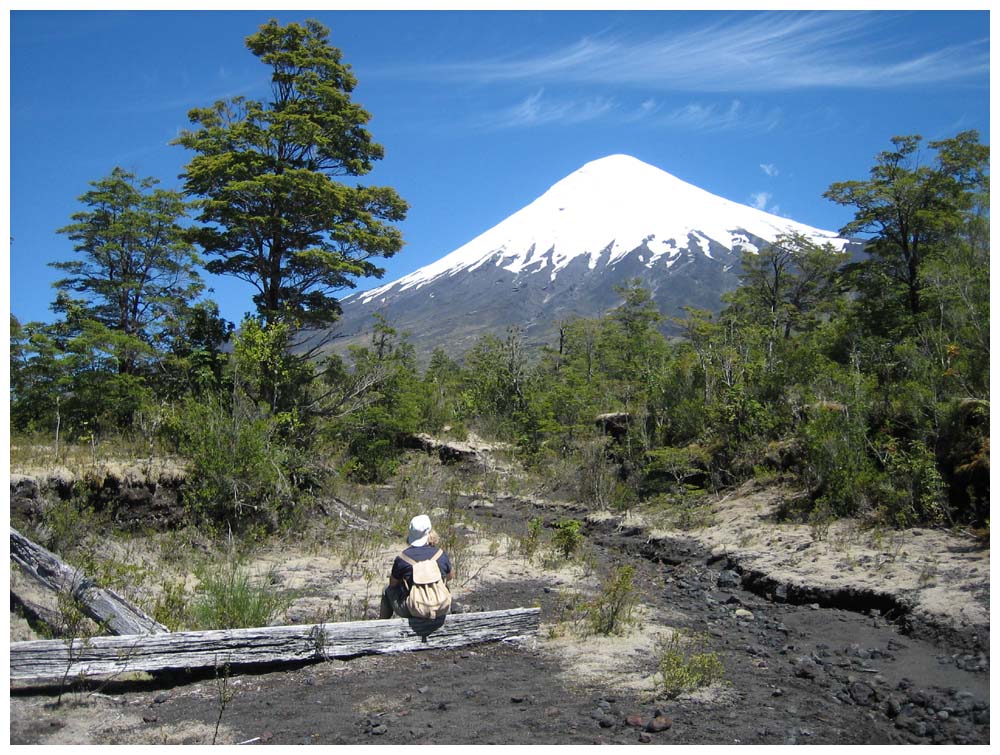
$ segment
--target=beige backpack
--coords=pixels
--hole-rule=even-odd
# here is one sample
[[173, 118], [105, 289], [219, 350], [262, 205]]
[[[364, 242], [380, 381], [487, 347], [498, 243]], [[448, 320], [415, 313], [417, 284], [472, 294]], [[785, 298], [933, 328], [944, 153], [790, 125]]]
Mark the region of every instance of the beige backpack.
[[443, 554], [443, 550], [439, 549], [430, 559], [417, 562], [403, 554], [399, 557], [413, 567], [412, 584], [406, 599], [405, 604], [412, 617], [434, 619], [446, 615], [451, 606], [451, 595], [446, 585], [437, 562]]

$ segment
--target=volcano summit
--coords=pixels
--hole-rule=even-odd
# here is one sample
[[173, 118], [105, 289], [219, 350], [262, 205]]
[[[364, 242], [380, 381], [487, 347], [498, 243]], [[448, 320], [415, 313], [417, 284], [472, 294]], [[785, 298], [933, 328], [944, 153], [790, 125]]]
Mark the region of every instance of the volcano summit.
[[451, 253], [395, 281], [343, 299], [343, 317], [335, 327], [334, 347], [361, 341], [371, 329], [373, 313], [381, 313], [423, 353], [439, 345], [453, 356], [461, 355], [484, 333], [502, 335], [509, 326], [521, 326], [529, 343], [547, 342], [559, 321], [603, 315], [622, 301], [615, 288], [634, 278], [640, 278], [665, 316], [680, 315], [683, 305], [718, 310], [722, 293], [736, 287], [741, 253], [754, 252], [784, 233], [801, 233], [817, 243], [830, 242], [840, 251], [849, 243], [832, 232], [820, 230], [714, 195], [628, 155], [613, 155], [590, 162], [555, 184], [536, 200]]

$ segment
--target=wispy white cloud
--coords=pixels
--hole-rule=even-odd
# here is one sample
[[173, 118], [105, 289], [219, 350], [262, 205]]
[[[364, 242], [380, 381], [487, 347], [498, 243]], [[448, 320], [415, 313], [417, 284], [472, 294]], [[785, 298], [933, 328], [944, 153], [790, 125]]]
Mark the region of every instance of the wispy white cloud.
[[572, 45], [538, 56], [433, 66], [436, 75], [486, 82], [512, 81], [561, 82], [640, 86], [659, 91], [746, 92], [784, 91], [807, 88], [861, 88], [884, 89], [950, 82], [989, 75], [989, 38], [909, 54], [901, 50], [899, 40], [883, 33], [894, 21], [890, 14], [818, 12], [802, 14], [772, 13], [730, 16], [710, 25], [647, 38], [629, 38], [611, 35], [584, 38]]
[[764, 173], [769, 177], [774, 177], [778, 175], [779, 171], [775, 165], [771, 163], [764, 164], [760, 164], [759, 166]]
[[557, 98], [548, 96], [543, 88], [539, 90], [513, 105], [477, 119], [477, 125], [500, 129], [558, 125], [571, 125], [598, 121], [615, 124], [646, 122], [652, 127], [682, 130], [716, 131], [733, 130], [767, 131], [777, 126], [781, 119], [780, 110], [774, 109], [765, 111], [745, 107], [738, 99], [725, 103], [690, 103], [667, 110], [658, 102], [650, 98], [638, 104], [624, 104], [612, 98], [602, 97]]
[[690, 103], [667, 110], [662, 104], [650, 97], [637, 105], [622, 103], [614, 99], [603, 97], [557, 98], [549, 97], [543, 88], [513, 105], [479, 119], [478, 124], [495, 128], [520, 128], [551, 125], [569, 125], [600, 121], [607, 123], [635, 123], [644, 121], [652, 127], [682, 130], [715, 131], [741, 130], [748, 131], [768, 131], [780, 124], [781, 114], [778, 109], [764, 110], [745, 107], [741, 101], [733, 100], [727, 103]]
[[633, 122], [651, 118], [660, 111], [662, 106], [654, 99], [650, 98], [643, 101], [639, 106], [634, 108], [625, 114], [624, 121]]
[[692, 103], [676, 108], [657, 120], [659, 124], [669, 127], [693, 130], [718, 131], [737, 129], [759, 131], [770, 131], [780, 123], [782, 113], [777, 109], [763, 111], [746, 108], [740, 100], [734, 100], [724, 106], [714, 104]]
[[780, 206], [776, 204], [770, 204], [773, 196], [770, 192], [764, 191], [755, 192], [750, 195], [750, 205], [759, 210], [766, 211], [772, 214], [776, 215], [780, 214]]
[[484, 119], [484, 124], [496, 128], [512, 128], [556, 124], [568, 125], [601, 119], [617, 108], [613, 100], [601, 97], [595, 97], [576, 100], [555, 100], [545, 97], [544, 90], [539, 90], [520, 102]]

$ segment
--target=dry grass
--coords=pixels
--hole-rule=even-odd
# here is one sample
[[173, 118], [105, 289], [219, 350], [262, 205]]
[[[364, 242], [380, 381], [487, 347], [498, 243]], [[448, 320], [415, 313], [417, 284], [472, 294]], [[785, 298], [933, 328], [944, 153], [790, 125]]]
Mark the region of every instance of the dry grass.
[[170, 460], [170, 454], [157, 442], [148, 438], [130, 438], [118, 436], [98, 439], [88, 442], [67, 442], [63, 440], [56, 444], [54, 437], [36, 435], [11, 437], [10, 462], [12, 471], [45, 469], [55, 467], [66, 467], [70, 469], [88, 469], [101, 463], [114, 462], [129, 466], [161, 460]]

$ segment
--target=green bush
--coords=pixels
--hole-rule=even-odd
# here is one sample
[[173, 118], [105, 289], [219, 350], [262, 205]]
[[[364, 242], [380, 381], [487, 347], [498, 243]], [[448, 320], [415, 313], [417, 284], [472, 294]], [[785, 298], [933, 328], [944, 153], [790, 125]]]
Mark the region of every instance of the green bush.
[[863, 419], [846, 406], [826, 402], [816, 404], [803, 428], [804, 460], [802, 470], [803, 481], [810, 487], [818, 504], [837, 516], [852, 516], [868, 508], [871, 501], [871, 485], [877, 473], [867, 452], [866, 428]]
[[405, 433], [404, 428], [400, 427], [388, 409], [376, 406], [367, 408], [345, 423], [341, 434], [346, 441], [346, 448], [349, 458], [342, 470], [345, 476], [352, 480], [363, 484], [384, 483], [396, 472], [399, 466], [403, 447], [400, 440]]
[[45, 509], [41, 523], [34, 529], [37, 542], [64, 558], [84, 543], [89, 534], [93, 534], [100, 524], [101, 518], [87, 501], [84, 495], [81, 493], [68, 499], [60, 499]]
[[722, 680], [724, 676], [724, 668], [716, 653], [706, 651], [708, 638], [704, 635], [675, 630], [669, 637], [660, 642], [659, 653], [658, 675], [656, 680], [658, 691], [669, 699]]
[[583, 541], [585, 536], [581, 533], [582, 522], [574, 519], [561, 519], [556, 525], [555, 532], [553, 536], [552, 541], [559, 554], [568, 559], [575, 553]]
[[155, 602], [152, 613], [154, 620], [166, 627], [171, 631], [181, 631], [187, 628], [190, 622], [190, 599], [185, 589], [184, 580], [175, 581], [164, 579], [161, 584], [161, 592]]
[[658, 523], [662, 526], [684, 531], [702, 529], [712, 526], [715, 521], [715, 516], [707, 494], [702, 489], [686, 486], [672, 494], [661, 494], [647, 501], [645, 509], [655, 516]]
[[892, 441], [882, 444], [880, 455], [884, 458], [885, 472], [878, 487], [878, 516], [881, 520], [899, 527], [908, 527], [920, 523], [943, 524], [945, 519], [945, 486], [941, 475], [937, 468], [934, 453], [920, 442], [902, 444]]
[[637, 596], [634, 581], [635, 571], [634, 567], [626, 565], [618, 568], [602, 583], [598, 595], [586, 605], [587, 622], [590, 633], [600, 635], [620, 634], [634, 621], [633, 614], [637, 600]]
[[287, 415], [275, 416], [238, 395], [230, 402], [218, 396], [208, 395], [198, 399], [190, 397], [182, 405], [178, 418], [181, 453], [189, 459], [192, 467], [183, 491], [184, 507], [199, 520], [218, 523], [227, 522], [234, 527], [262, 521], [273, 523], [284, 514], [295, 499], [294, 483], [301, 459], [284, 439], [288, 428], [295, 420]]
[[989, 400], [966, 399], [956, 400], [947, 408], [937, 445], [939, 465], [947, 482], [952, 514], [956, 519], [981, 525], [989, 519], [990, 507], [989, 485], [990, 481], [989, 448], [990, 418]]
[[526, 534], [519, 540], [519, 549], [522, 556], [529, 562], [532, 560], [539, 546], [543, 530], [543, 520], [539, 517], [534, 517], [528, 522]]
[[584, 444], [579, 451], [580, 465], [577, 471], [578, 493], [582, 501], [597, 509], [606, 509], [613, 505], [617, 497], [619, 484], [617, 466], [608, 457], [605, 441], [601, 440]]
[[704, 448], [694, 444], [685, 447], [660, 447], [647, 452], [643, 469], [642, 493], [647, 496], [661, 493], [682, 494], [702, 488], [707, 482], [707, 472], [710, 461]]
[[290, 596], [277, 592], [272, 585], [274, 575], [270, 573], [256, 579], [244, 568], [234, 561], [222, 569], [214, 568], [200, 569], [199, 582], [191, 608], [192, 623], [196, 629], [220, 629], [267, 626], [273, 619], [287, 608], [290, 602]]
[[827, 539], [831, 525], [836, 521], [836, 518], [831, 512], [827, 505], [820, 503], [808, 513], [807, 521], [809, 525], [811, 537], [816, 541], [822, 541]]

